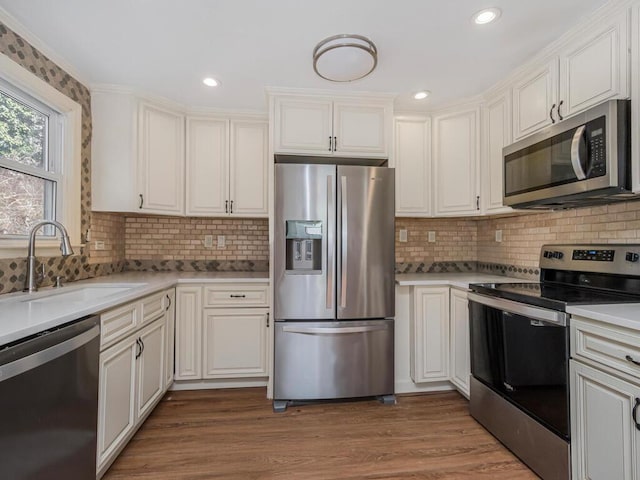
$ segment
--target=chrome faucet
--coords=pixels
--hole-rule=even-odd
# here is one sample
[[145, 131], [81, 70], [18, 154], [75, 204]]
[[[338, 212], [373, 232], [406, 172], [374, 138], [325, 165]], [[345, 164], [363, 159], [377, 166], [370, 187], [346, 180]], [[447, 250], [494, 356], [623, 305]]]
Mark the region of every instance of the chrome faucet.
[[51, 220], [46, 220], [37, 223], [32, 227], [29, 235], [27, 267], [26, 278], [24, 291], [29, 293], [37, 291], [37, 283], [35, 277], [35, 264], [36, 260], [35, 253], [35, 243], [36, 233], [39, 228], [45, 225], [52, 225], [60, 231], [61, 235], [61, 240], [60, 249], [64, 257], [74, 254], [66, 228], [59, 222]]

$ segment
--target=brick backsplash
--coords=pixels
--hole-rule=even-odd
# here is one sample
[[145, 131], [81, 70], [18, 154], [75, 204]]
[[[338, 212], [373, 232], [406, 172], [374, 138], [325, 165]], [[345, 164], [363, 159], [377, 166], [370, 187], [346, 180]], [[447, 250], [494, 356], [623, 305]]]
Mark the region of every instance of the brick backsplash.
[[[90, 240], [87, 242], [89, 246], [89, 263], [107, 263], [124, 261], [126, 259], [125, 252], [125, 217], [121, 214], [112, 213], [92, 212], [92, 218]], [[104, 250], [96, 250], [96, 242], [104, 242]]]
[[[469, 219], [431, 219], [409, 218], [396, 218], [396, 264], [415, 263], [451, 262], [462, 261], [475, 261], [477, 257], [477, 222]], [[399, 242], [399, 232], [402, 228], [408, 230], [407, 242]], [[435, 231], [437, 240], [433, 243], [428, 242], [428, 231]]]
[[[125, 242], [126, 260], [133, 260], [226, 261], [253, 261], [266, 262], [268, 258], [268, 219], [229, 219], [211, 218], [144, 216], [127, 216], [125, 222]], [[213, 235], [213, 248], [208, 248], [204, 246], [204, 235]], [[225, 235], [226, 247], [217, 249], [217, 235]]]

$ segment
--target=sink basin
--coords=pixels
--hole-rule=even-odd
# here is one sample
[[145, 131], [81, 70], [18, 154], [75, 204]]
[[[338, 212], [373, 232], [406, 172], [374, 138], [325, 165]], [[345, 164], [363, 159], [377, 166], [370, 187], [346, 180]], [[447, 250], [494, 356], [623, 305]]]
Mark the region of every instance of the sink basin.
[[105, 284], [103, 285], [92, 285], [66, 290], [64, 289], [33, 298], [28, 298], [21, 301], [32, 304], [78, 303], [96, 300], [113, 295], [123, 293], [145, 284]]

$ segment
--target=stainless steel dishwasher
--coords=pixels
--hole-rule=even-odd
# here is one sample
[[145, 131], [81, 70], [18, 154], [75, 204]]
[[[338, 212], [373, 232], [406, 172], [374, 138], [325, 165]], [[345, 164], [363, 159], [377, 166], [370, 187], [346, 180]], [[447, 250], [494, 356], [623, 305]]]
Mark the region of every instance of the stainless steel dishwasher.
[[18, 342], [2, 347], [0, 356], [0, 477], [13, 480], [60, 479], [95, 479], [99, 364], [99, 316], [92, 316], [68, 323]]

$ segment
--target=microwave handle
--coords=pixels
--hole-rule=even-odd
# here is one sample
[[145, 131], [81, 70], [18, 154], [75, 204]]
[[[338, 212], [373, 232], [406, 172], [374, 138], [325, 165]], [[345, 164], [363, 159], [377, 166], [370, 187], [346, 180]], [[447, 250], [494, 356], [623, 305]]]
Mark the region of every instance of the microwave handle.
[[586, 126], [582, 125], [576, 129], [572, 140], [571, 149], [571, 161], [573, 169], [577, 179], [582, 180], [586, 179], [586, 174], [583, 169], [581, 164], [580, 153], [580, 142], [584, 133]]

